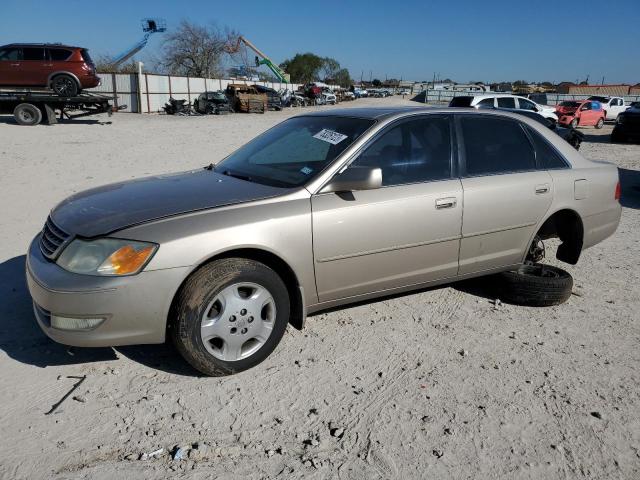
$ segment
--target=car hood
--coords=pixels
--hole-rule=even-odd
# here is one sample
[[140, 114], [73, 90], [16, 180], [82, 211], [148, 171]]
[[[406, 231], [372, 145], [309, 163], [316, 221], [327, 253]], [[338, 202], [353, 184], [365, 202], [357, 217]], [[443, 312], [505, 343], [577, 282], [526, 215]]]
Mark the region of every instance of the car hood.
[[93, 237], [106, 234], [142, 223], [174, 215], [273, 197], [286, 193], [289, 190], [254, 183], [219, 174], [207, 169], [167, 175], [150, 177], [107, 185], [78, 193], [64, 200], [52, 210], [51, 217], [54, 223], [69, 234], [85, 237]]

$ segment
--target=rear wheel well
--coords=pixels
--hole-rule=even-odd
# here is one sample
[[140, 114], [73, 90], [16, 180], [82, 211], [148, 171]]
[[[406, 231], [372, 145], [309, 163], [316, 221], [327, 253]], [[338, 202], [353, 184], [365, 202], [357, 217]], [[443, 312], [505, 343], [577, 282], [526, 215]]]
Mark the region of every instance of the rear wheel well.
[[[305, 319], [302, 294], [299, 282], [294, 272], [288, 264], [278, 256], [265, 250], [248, 248], [224, 252], [209, 259], [197, 267], [189, 276], [185, 278], [174, 296], [169, 315], [172, 315], [173, 309], [173, 305], [186, 280], [196, 271], [208, 264], [214, 261], [225, 258], [242, 258], [256, 261], [264, 264], [276, 272], [284, 282], [288, 291], [290, 302], [290, 318], [289, 323], [295, 328], [299, 330], [303, 328]], [[172, 319], [168, 319], [167, 325], [168, 327]]]
[[561, 261], [574, 265], [576, 264], [580, 256], [582, 250], [584, 234], [583, 225], [581, 218], [576, 211], [565, 209], [557, 212], [550, 216], [543, 224], [540, 228], [537, 235], [542, 240], [553, 238], [559, 238], [562, 243], [558, 248], [556, 258]]

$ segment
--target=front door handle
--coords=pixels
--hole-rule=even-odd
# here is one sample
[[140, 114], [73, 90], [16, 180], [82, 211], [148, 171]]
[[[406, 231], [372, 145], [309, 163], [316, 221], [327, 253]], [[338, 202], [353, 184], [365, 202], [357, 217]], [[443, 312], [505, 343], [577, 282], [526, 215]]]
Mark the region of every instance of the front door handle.
[[11, 63], [10, 66], [20, 66], [20, 63]]
[[452, 208], [456, 206], [457, 202], [457, 201], [456, 197], [448, 197], [444, 198], [436, 199], [435, 204], [435, 208], [438, 209]]
[[540, 184], [542, 185], [537, 185], [535, 188], [535, 193], [538, 194], [545, 194], [549, 192], [550, 190], [549, 184]]

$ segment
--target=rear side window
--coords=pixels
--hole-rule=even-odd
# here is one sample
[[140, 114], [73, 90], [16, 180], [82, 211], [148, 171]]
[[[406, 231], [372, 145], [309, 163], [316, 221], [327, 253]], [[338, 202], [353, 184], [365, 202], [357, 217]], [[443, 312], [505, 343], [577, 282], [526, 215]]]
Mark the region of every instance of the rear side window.
[[538, 168], [547, 170], [552, 169], [557, 169], [568, 168], [568, 165], [556, 150], [537, 132], [530, 127], [526, 127], [534, 144], [535, 151]]
[[451, 101], [449, 105], [451, 107], [470, 107], [473, 99], [473, 97], [469, 96], [457, 96], [459, 97], [454, 97]]
[[508, 108], [515, 109], [516, 107], [515, 103], [515, 99], [512, 97], [500, 97], [497, 99], [498, 105], [498, 107], [503, 108]]
[[52, 61], [64, 61], [68, 59], [71, 55], [72, 52], [70, 50], [59, 48], [50, 48], [49, 50], [48, 48], [49, 54], [49, 59]]
[[466, 116], [461, 119], [461, 125], [465, 148], [466, 176], [476, 176], [535, 170], [535, 153], [523, 129], [519, 123], [512, 120], [481, 115], [475, 116]]
[[42, 61], [45, 59], [45, 49], [42, 47], [23, 47], [23, 60]]
[[1, 50], [0, 51], [0, 61], [17, 61], [21, 59], [21, 50], [18, 48], [6, 48]]

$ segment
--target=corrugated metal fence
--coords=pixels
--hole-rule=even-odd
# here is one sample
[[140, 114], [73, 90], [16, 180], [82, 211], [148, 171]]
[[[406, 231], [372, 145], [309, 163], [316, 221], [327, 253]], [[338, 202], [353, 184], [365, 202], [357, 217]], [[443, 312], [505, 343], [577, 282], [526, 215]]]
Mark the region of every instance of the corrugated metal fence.
[[90, 90], [112, 95], [117, 99], [113, 102], [119, 107], [123, 105], [128, 106], [122, 111], [138, 113], [152, 113], [160, 111], [170, 97], [187, 100], [190, 104], [200, 94], [206, 91], [224, 90], [231, 83], [252, 85], [258, 84], [272, 88], [278, 91], [282, 89], [297, 90], [302, 84], [289, 84], [274, 82], [258, 82], [239, 80], [185, 77], [150, 74], [130, 74], [98, 73], [102, 79], [102, 85]]
[[[443, 90], [425, 90], [427, 91], [418, 92], [415, 100], [429, 104], [448, 104], [452, 98], [459, 96], [480, 95], [478, 92], [465, 92], [463, 91], [455, 92]], [[547, 105], [555, 105], [568, 100], [582, 100], [586, 99], [591, 95], [581, 95], [565, 94], [547, 93]], [[631, 103], [631, 102], [640, 101], [640, 95], [625, 95], [623, 97], [627, 105]], [[501, 94], [501, 92], [487, 92], [484, 94]]]

